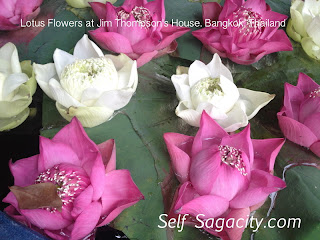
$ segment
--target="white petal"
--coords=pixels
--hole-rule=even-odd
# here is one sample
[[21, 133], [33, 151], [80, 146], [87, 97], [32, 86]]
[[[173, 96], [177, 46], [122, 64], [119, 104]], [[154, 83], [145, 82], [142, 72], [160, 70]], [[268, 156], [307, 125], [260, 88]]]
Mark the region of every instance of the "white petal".
[[180, 102], [181, 101], [182, 101], [186, 103], [188, 108], [192, 108], [193, 105], [192, 104], [190, 94], [190, 89], [188, 80], [188, 76], [187, 74], [183, 74], [181, 75], [172, 75], [171, 79], [173, 83], [176, 90], [177, 96]]
[[3, 84], [2, 94], [2, 98], [4, 99], [16, 89], [22, 84], [28, 81], [28, 77], [26, 74], [22, 73], [13, 73], [15, 74], [10, 74], [5, 80]]
[[215, 107], [210, 103], [204, 102], [199, 104], [196, 110], [198, 112], [201, 114], [204, 110], [208, 113], [207, 114], [211, 116], [211, 118], [216, 119], [225, 119], [227, 118], [227, 114], [220, 109]]
[[210, 72], [208, 68], [203, 62], [196, 60], [190, 66], [188, 74], [189, 76], [189, 86], [191, 87], [195, 84], [200, 80], [204, 78], [207, 78], [211, 76]]
[[66, 66], [73, 63], [73, 62], [77, 60], [78, 59], [74, 56], [62, 50], [58, 49], [56, 49], [53, 55], [54, 62], [57, 74], [58, 74], [60, 80], [61, 74]]
[[93, 42], [90, 40], [89, 39], [87, 34], [84, 34], [84, 35], [77, 43], [74, 49], [74, 56], [80, 59], [94, 58], [103, 57], [104, 55], [100, 48]]
[[316, 16], [311, 22], [307, 29], [307, 32], [308, 34], [319, 47], [320, 47], [320, 16]]
[[295, 31], [300, 35], [304, 37], [307, 36], [304, 19], [301, 13], [302, 12], [300, 12], [293, 8], [290, 8], [291, 19], [292, 21], [292, 25]]
[[220, 79], [220, 84], [219, 84], [223, 92], [223, 97], [217, 97], [217, 101], [216, 102], [213, 98], [213, 101], [210, 101], [214, 106], [224, 111], [225, 113], [231, 110], [237, 101], [239, 97], [239, 92], [235, 84], [234, 83], [223, 76], [221, 76]]
[[50, 63], [43, 65], [34, 63], [33, 66], [34, 71], [36, 80], [39, 85], [46, 95], [53, 99], [53, 97], [49, 88], [49, 80], [52, 78], [57, 78], [57, 74], [56, 72], [54, 63]]
[[209, 64], [207, 66], [210, 71], [212, 79], [213, 78], [220, 78], [220, 75], [224, 76], [227, 79], [233, 82], [233, 78], [231, 73], [229, 69], [222, 63], [220, 58], [218, 54], [216, 54], [218, 53], [214, 54], [213, 58]]
[[82, 94], [81, 97], [81, 103], [87, 106], [93, 106], [97, 100], [101, 95], [104, 92], [103, 89], [101, 89], [94, 87], [90, 87], [86, 89], [85, 89]]
[[114, 112], [113, 110], [103, 107], [83, 107], [73, 108], [75, 107], [66, 108], [57, 102], [56, 105], [57, 109], [63, 118], [70, 122], [73, 117], [77, 117], [78, 119], [84, 127], [94, 127], [103, 123], [109, 120], [112, 116]]
[[30, 110], [29, 108], [25, 108], [24, 110], [17, 115], [13, 117], [9, 118], [0, 118], [0, 132], [3, 131], [12, 129], [17, 127], [23, 123], [27, 118], [29, 116]]
[[6, 74], [17, 73], [21, 73], [21, 68], [19, 59], [18, 54], [17, 48], [16, 47], [13, 43], [9, 42], [2, 47], [0, 49], [0, 72], [2, 72]]
[[65, 107], [68, 108], [72, 106], [75, 107], [85, 106], [79, 102], [71, 96], [62, 88], [60, 84], [57, 80], [52, 78], [49, 82], [49, 88], [52, 94], [53, 98], [54, 99], [59, 103]]
[[320, 47], [312, 40], [313, 39], [309, 37], [305, 37], [301, 40], [301, 44], [304, 50], [309, 56], [318, 60], [320, 60]]
[[226, 119], [220, 120], [216, 120], [219, 125], [225, 129], [225, 131], [229, 132], [233, 132], [237, 130], [242, 127], [245, 127], [248, 123], [248, 119], [246, 114], [244, 111], [244, 106], [241, 102], [237, 102], [234, 106], [227, 114], [228, 117]]
[[94, 106], [101, 107], [105, 107], [109, 108], [113, 110], [117, 110], [127, 105], [129, 102], [134, 92], [132, 89], [126, 88], [128, 89], [114, 90], [105, 92], [101, 95], [97, 101]]
[[200, 125], [200, 123], [201, 113], [200, 113], [193, 109], [189, 109], [185, 106], [184, 102], [180, 102], [175, 111], [176, 115], [181, 118], [187, 123], [192, 126], [197, 127], [201, 126]]
[[127, 61], [124, 65], [118, 72], [118, 81], [119, 79], [118, 85], [118, 89], [127, 88], [131, 88], [135, 91], [137, 87], [138, 82], [138, 78], [137, 65], [136, 61]]
[[244, 110], [249, 120], [255, 116], [261, 108], [262, 108], [267, 105], [270, 101], [274, 99], [275, 95], [263, 92], [255, 91], [243, 88], [239, 88], [240, 98], [238, 100], [242, 102], [242, 106], [244, 106]]
[[105, 55], [106, 58], [110, 58], [113, 62], [117, 71], [118, 71], [128, 62], [133, 62], [133, 60], [126, 55], [122, 53], [118, 55], [113, 55], [109, 54]]

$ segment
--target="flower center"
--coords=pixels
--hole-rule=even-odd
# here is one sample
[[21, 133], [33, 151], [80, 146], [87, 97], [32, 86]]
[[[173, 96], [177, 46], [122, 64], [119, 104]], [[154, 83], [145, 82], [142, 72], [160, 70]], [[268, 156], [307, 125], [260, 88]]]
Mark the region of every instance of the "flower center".
[[[90, 181], [86, 173], [81, 169], [72, 170], [70, 167], [66, 167], [61, 165], [55, 165], [55, 166], [41, 173], [40, 174], [35, 181], [36, 184], [50, 182], [56, 185], [57, 189], [57, 194], [61, 199], [63, 204], [63, 208], [67, 206], [74, 201], [74, 200], [88, 185]], [[54, 208], [46, 208], [49, 212], [54, 212], [58, 209]]]
[[191, 98], [195, 108], [197, 107], [199, 103], [204, 102], [210, 102], [219, 101], [217, 100], [224, 96], [223, 90], [222, 89], [219, 84], [220, 84], [220, 79], [218, 78], [214, 78], [208, 77], [203, 79], [202, 79], [195, 84], [191, 89]]
[[123, 10], [120, 10], [118, 13], [118, 18], [123, 20], [127, 20], [130, 16], [131, 14], [135, 19], [137, 21], [143, 22], [145, 23], [153, 21], [150, 13], [148, 9], [144, 7], [140, 6], [141, 7], [135, 6], [131, 11], [130, 13], [127, 12]]
[[240, 7], [237, 11], [233, 12], [232, 20], [233, 22], [237, 22], [237, 24], [232, 27], [233, 34], [235, 38], [235, 39], [238, 43], [245, 42], [249, 41], [256, 38], [257, 37], [259, 37], [262, 32], [264, 28], [264, 26], [262, 23], [262, 18], [260, 14], [255, 12], [251, 11], [251, 8]]
[[104, 57], [94, 58], [77, 60], [73, 63], [66, 66], [63, 71], [60, 78], [60, 82], [62, 87], [73, 97], [79, 101], [81, 101], [82, 94], [85, 89], [92, 87], [101, 91], [105, 91], [112, 90], [117, 88], [118, 79], [117, 72], [112, 60]]
[[320, 87], [310, 93], [309, 97], [311, 98], [315, 98], [320, 97]]
[[225, 145], [225, 146], [220, 145], [218, 148], [220, 152], [222, 162], [229, 166], [234, 167], [244, 176], [246, 176], [247, 175], [245, 167], [245, 164], [242, 158], [242, 155], [241, 150], [236, 149], [236, 148]]

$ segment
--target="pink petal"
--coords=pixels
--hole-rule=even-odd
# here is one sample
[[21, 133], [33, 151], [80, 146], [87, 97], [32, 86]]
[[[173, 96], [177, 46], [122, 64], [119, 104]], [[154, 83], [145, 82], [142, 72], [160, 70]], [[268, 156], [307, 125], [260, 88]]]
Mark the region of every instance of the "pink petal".
[[286, 31], [281, 30], [277, 30], [272, 36], [269, 40], [269, 41], [259, 48], [256, 49], [256, 51], [252, 51], [252, 54], [258, 55], [256, 57], [257, 60], [261, 59], [264, 55], [276, 52], [283, 51], [292, 51], [293, 49], [292, 45], [288, 37], [285, 32]]
[[57, 133], [53, 139], [53, 141], [58, 142], [62, 142], [69, 145], [77, 154], [81, 162], [81, 166], [86, 172], [90, 176], [90, 180], [94, 190], [93, 196], [93, 200], [97, 200], [101, 197], [103, 190], [103, 184], [105, 177], [105, 167], [103, 163], [101, 155], [97, 146], [87, 135], [77, 118], [73, 118], [70, 124], [67, 125]]
[[177, 38], [183, 35], [189, 31], [190, 31], [190, 28], [182, 27], [175, 26], [168, 24], [168, 26], [163, 26], [161, 29], [161, 31], [163, 38], [162, 40], [157, 47], [157, 50], [160, 50], [167, 47], [168, 46]]
[[12, 160], [10, 160], [9, 165], [9, 167], [14, 178], [14, 185], [20, 186], [22, 187], [34, 184], [35, 180], [38, 176], [39, 175], [38, 168], [38, 159], [39, 155], [36, 155], [31, 157], [19, 160], [12, 164]]
[[130, 41], [125, 37], [118, 33], [114, 32], [105, 32], [105, 31], [102, 27], [92, 31], [89, 31], [89, 33], [92, 38], [98, 45], [104, 49], [112, 51], [118, 53], [130, 53], [133, 51], [131, 45]]
[[240, 192], [244, 191], [248, 186], [249, 184], [248, 177], [241, 174], [238, 169], [235, 168], [226, 164], [222, 163], [219, 168], [217, 172], [217, 176], [215, 181], [214, 181], [210, 190], [211, 190], [210, 194], [220, 196], [230, 201], [231, 200]]
[[82, 162], [93, 161], [95, 161], [96, 157], [99, 152], [99, 150], [97, 146], [88, 136], [80, 123], [77, 118], [73, 118], [72, 121], [58, 132], [53, 139], [53, 141], [57, 142], [61, 142], [66, 144], [70, 146], [77, 155]]
[[215, 20], [219, 20], [218, 19], [220, 12], [221, 14], [222, 8], [217, 2], [209, 2], [207, 3], [203, 3], [202, 6], [203, 21], [205, 21], [205, 19]]
[[308, 117], [314, 113], [320, 112], [320, 98], [318, 97], [315, 98], [307, 96], [302, 102], [300, 106], [299, 117], [298, 116], [299, 122], [300, 122], [305, 124], [306, 126], [305, 122]]
[[[165, 11], [164, 0], [158, 0], [156, 1], [152, 1], [145, 4], [145, 8], [147, 8], [152, 16], [154, 15], [159, 16], [159, 21], [164, 21], [165, 19]], [[153, 20], [155, 20], [154, 18]]]
[[200, 196], [193, 187], [191, 183], [192, 182], [186, 182], [181, 185], [180, 186], [177, 191], [178, 191], [178, 196], [174, 204], [174, 210], [176, 210], [180, 209], [183, 205]]
[[304, 125], [310, 129], [317, 138], [318, 141], [320, 138], [320, 112], [317, 112], [307, 117], [304, 123]]
[[[9, 192], [6, 197], [2, 200], [2, 202], [7, 203], [14, 207], [18, 212], [19, 210], [19, 208], [18, 203], [16, 198], [12, 192]], [[12, 212], [12, 209], [11, 210]]]
[[193, 157], [190, 169], [190, 179], [194, 187], [199, 194], [204, 195], [210, 194], [215, 181], [218, 178], [220, 169], [221, 161], [221, 157], [217, 147], [218, 146], [203, 150]]
[[[51, 239], [58, 240], [66, 240], [70, 235], [69, 231], [67, 234], [65, 229], [61, 230], [54, 230], [52, 231], [44, 230], [44, 233], [50, 237]], [[63, 232], [63, 235], [60, 233]]]
[[318, 141], [314, 143], [310, 146], [310, 150], [315, 154], [320, 157], [320, 141]]
[[184, 135], [176, 133], [165, 133], [164, 135], [164, 139], [167, 146], [167, 148], [171, 158], [171, 162], [173, 167], [173, 169], [178, 179], [181, 183], [183, 183], [189, 180], [190, 161], [190, 156], [192, 144], [194, 137]]
[[132, 46], [136, 44], [142, 40], [148, 37], [148, 34], [149, 32], [147, 28], [140, 26], [137, 24], [135, 23], [137, 22], [132, 14], [131, 16], [130, 14], [130, 18], [124, 21], [128, 24], [128, 26], [125, 24], [119, 24], [117, 32], [125, 38], [129, 40], [130, 44], [130, 46]]
[[138, 68], [142, 66], [150, 61], [155, 57], [157, 56], [159, 52], [156, 50], [151, 52], [145, 53], [141, 54], [143, 55], [138, 55], [134, 53], [127, 54], [130, 58], [138, 60], [137, 61], [137, 66]]
[[129, 12], [136, 6], [145, 6], [147, 4], [147, 0], [127, 0], [123, 3], [122, 8], [125, 8], [127, 12]]
[[108, 173], [106, 176], [103, 195], [101, 196], [103, 221], [98, 226], [102, 226], [110, 222], [114, 219], [125, 209], [133, 205], [144, 198], [144, 197], [136, 185], [133, 181], [128, 170], [116, 170]]
[[304, 96], [302, 92], [299, 88], [288, 83], [285, 83], [284, 90], [284, 104], [286, 116], [295, 119], [293, 120], [298, 120], [299, 118], [300, 105], [304, 98]]
[[16, 25], [10, 22], [6, 17], [0, 16], [0, 31], [14, 30], [20, 28], [20, 25]]
[[[105, 20], [108, 24], [106, 24], [105, 29], [108, 32], [117, 32], [118, 28], [118, 22], [115, 20], [118, 19], [118, 16], [116, 7], [111, 4], [110, 2], [106, 2], [106, 6], [105, 4], [106, 10], [106, 14], [104, 18]], [[102, 26], [101, 28], [103, 29]]]
[[152, 38], [154, 37], [149, 37], [144, 39], [132, 46], [133, 52], [140, 55], [141, 54], [150, 52], [155, 51], [157, 46], [161, 40], [162, 39]]
[[[287, 16], [276, 12], [271, 11], [267, 11], [262, 14], [262, 17], [264, 21], [270, 20], [268, 21], [273, 22], [280, 22], [287, 19], [288, 18]], [[270, 39], [275, 32], [276, 32], [279, 27], [278, 26], [272, 27], [268, 26], [267, 28], [266, 26], [263, 32], [260, 37], [262, 39]]]
[[318, 139], [315, 135], [308, 127], [297, 121], [293, 119], [286, 116], [284, 112], [279, 112], [277, 115], [279, 123], [279, 125], [285, 137], [289, 139], [289, 140], [302, 146], [308, 147], [318, 140]]
[[86, 189], [81, 192], [79, 196], [74, 200], [73, 204], [73, 208], [71, 212], [72, 217], [75, 218], [79, 216], [90, 204], [92, 202], [93, 192], [93, 188], [90, 184]]
[[101, 154], [103, 162], [106, 168], [106, 173], [110, 172], [111, 171], [116, 170], [116, 148], [115, 144], [114, 139], [110, 139], [98, 145], [99, 150]]
[[192, 155], [196, 154], [203, 149], [204, 140], [209, 139], [208, 141], [212, 144], [218, 144], [221, 142], [222, 138], [228, 136], [228, 133], [217, 123], [204, 111], [203, 111], [200, 122], [200, 127], [195, 137], [194, 142], [192, 148]]
[[236, 148], [240, 150], [244, 153], [245, 153], [248, 158], [250, 163], [253, 163], [254, 155], [253, 146], [252, 141], [250, 135], [251, 131], [250, 130], [250, 124], [248, 124], [245, 129], [240, 132], [236, 134], [230, 135], [230, 137], [226, 137], [222, 139], [221, 144], [221, 145], [225, 146], [224, 145]]
[[28, 220], [32, 224], [42, 229], [53, 230], [58, 230], [66, 227], [72, 223], [72, 222], [64, 218], [63, 218], [61, 213], [57, 211], [53, 213], [49, 211], [44, 209], [40, 209], [24, 210], [21, 209], [21, 214], [25, 216]]
[[270, 194], [286, 187], [285, 182], [279, 178], [261, 170], [253, 170], [251, 175], [250, 184], [248, 189], [238, 194], [230, 203], [230, 208], [244, 208], [252, 206], [259, 203], [267, 198], [269, 194]]
[[64, 163], [72, 164], [80, 167], [81, 163], [77, 155], [72, 148], [68, 145], [64, 143], [48, 139], [44, 137], [40, 136], [40, 151], [38, 165], [38, 172], [42, 172], [56, 165], [63, 163]]
[[219, 20], [222, 21], [226, 19], [224, 18], [226, 18], [231, 14], [237, 10], [241, 5], [236, 4], [240, 2], [238, 2], [230, 0], [226, 0], [224, 4], [223, 8], [219, 16]]
[[7, 207], [4, 210], [4, 212], [17, 221], [29, 227], [31, 227], [31, 225], [29, 221], [17, 211], [17, 209], [11, 205]]
[[97, 154], [96, 160], [92, 161], [86, 161], [82, 166], [83, 168], [87, 173], [90, 177], [91, 184], [93, 188], [93, 200], [96, 201], [102, 196], [104, 188], [103, 184], [105, 180], [105, 176], [106, 172], [105, 171], [105, 167], [103, 163], [102, 158], [100, 154]]
[[[24, 24], [27, 20], [31, 20], [37, 16], [40, 11], [39, 6], [42, 4], [43, 0], [32, 0], [25, 2], [27, 1], [21, 0], [17, 0], [16, 4], [16, 8], [15, 11], [20, 13], [21, 14], [21, 18], [23, 21]], [[37, 13], [35, 14], [32, 13]]]
[[281, 138], [275, 138], [271, 139], [267, 139], [259, 140], [254, 139], [252, 140], [254, 152], [255, 153], [254, 160], [252, 168], [252, 170], [257, 169], [272, 173], [273, 171], [275, 160], [282, 147], [285, 142], [285, 140]]
[[[244, 229], [245, 231], [246, 226], [246, 222], [250, 215], [250, 209], [248, 208], [243, 208], [241, 209], [234, 209], [227, 215], [226, 219], [234, 219], [234, 220], [236, 223], [238, 219], [239, 221], [239, 226], [244, 226], [240, 228], [238, 228], [235, 223], [235, 227], [234, 228], [230, 228], [226, 227], [225, 229], [230, 239], [231, 240], [241, 240]], [[241, 220], [241, 221], [239, 220], [240, 218]]]
[[297, 87], [299, 87], [302, 91], [304, 95], [308, 94], [313, 91], [319, 88], [320, 86], [311, 78], [307, 75], [303, 73], [300, 73], [298, 79]]
[[247, 0], [244, 5], [245, 8], [251, 8], [253, 12], [256, 12], [262, 14], [266, 11], [266, 4], [265, 0]]
[[189, 214], [193, 216], [197, 216], [199, 214], [204, 214], [203, 218], [213, 218], [222, 215], [228, 209], [229, 205], [229, 201], [221, 197], [212, 195], [204, 195], [206, 196], [201, 196], [192, 200], [189, 202], [183, 205], [178, 211], [179, 214]]
[[92, 9], [96, 15], [100, 20], [102, 19], [106, 19], [107, 10], [106, 9], [106, 4], [105, 4], [98, 2], [89, 2], [90, 5]]
[[97, 202], [92, 202], [79, 216], [76, 220], [74, 224], [74, 226], [72, 230], [70, 240], [76, 240], [81, 239], [85, 237], [93, 231], [96, 227], [101, 215], [101, 212], [102, 208], [101, 203]]

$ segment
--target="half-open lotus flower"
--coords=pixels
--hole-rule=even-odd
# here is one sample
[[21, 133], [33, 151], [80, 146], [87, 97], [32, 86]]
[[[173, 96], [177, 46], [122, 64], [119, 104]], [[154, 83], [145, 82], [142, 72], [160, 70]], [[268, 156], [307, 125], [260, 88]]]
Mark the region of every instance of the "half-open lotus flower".
[[75, 8], [83, 8], [90, 7], [90, 4], [88, 3], [95, 2], [99, 2], [104, 3], [109, 2], [113, 4], [118, 0], [108, 0], [110, 1], [106, 0], [66, 0], [67, 3], [71, 6]]
[[320, 120], [320, 86], [308, 76], [302, 73], [300, 73], [298, 80], [297, 86], [294, 86], [288, 83], [285, 84], [284, 100], [284, 104], [281, 110], [278, 114], [278, 119], [280, 127], [285, 137], [291, 141], [300, 145], [308, 148], [320, 157], [320, 130], [319, 126]]
[[[236, 222], [238, 219], [243, 218], [245, 223], [251, 212], [259, 208], [270, 194], [284, 188], [286, 185], [284, 181], [273, 175], [273, 170], [276, 157], [281, 148], [284, 143], [284, 139], [277, 139], [255, 140], [250, 138], [250, 127], [248, 126], [240, 133], [229, 135], [208, 115], [204, 112], [201, 119], [201, 125], [198, 132], [195, 137], [188, 136], [176, 133], [166, 133], [164, 137], [171, 159], [173, 169], [178, 179], [181, 184], [177, 190], [175, 199], [172, 210], [176, 213], [183, 214], [188, 214], [194, 217], [187, 220], [191, 225], [200, 224], [195, 218], [198, 214], [204, 214], [197, 216], [202, 220], [213, 218], [234, 218]], [[224, 226], [223, 231], [218, 232], [216, 228], [206, 228], [205, 230], [214, 235], [220, 237], [224, 240], [240, 240], [245, 225], [244, 223], [242, 228], [235, 227], [231, 228]]]
[[74, 118], [71, 123], [58, 132], [52, 140], [42, 137], [40, 139], [40, 154], [24, 159], [18, 161], [9, 165], [14, 178], [14, 185], [22, 187], [47, 182], [55, 184], [57, 188], [57, 193], [62, 201], [62, 207], [61, 211], [49, 206], [44, 208], [32, 209], [21, 209], [15, 196], [11, 191], [2, 201], [11, 204], [4, 211], [18, 221], [48, 236], [53, 239], [65, 240], [69, 239], [74, 240], [83, 239], [92, 233], [96, 227], [102, 226], [109, 223], [114, 219], [125, 209], [133, 205], [143, 198], [143, 196], [133, 181], [128, 170], [116, 170], [116, 153], [114, 140], [109, 140], [98, 145], [90, 140], [78, 120]]
[[15, 30], [21, 27], [21, 23], [24, 24], [28, 21], [33, 19], [39, 14], [40, 10], [40, 5], [42, 4], [43, 0], [27, 0], [29, 1], [21, 0], [3, 0], [1, 1], [0, 2], [0, 30]]
[[138, 82], [138, 78], [136, 61], [133, 61], [123, 53], [118, 56], [108, 55], [104, 55], [97, 45], [88, 39], [88, 35], [84, 35], [82, 39], [75, 46], [73, 55], [59, 49], [56, 49], [53, 56], [54, 62], [44, 65], [34, 64], [35, 77], [39, 85], [46, 94], [52, 99], [56, 101], [56, 106], [62, 117], [69, 121], [75, 116], [77, 117], [84, 127], [94, 127], [110, 119], [114, 112], [128, 104], [137, 87]]
[[152, 59], [163, 55], [175, 51], [177, 47], [176, 39], [190, 30], [189, 28], [173, 26], [164, 22], [165, 20], [165, 13], [164, 0], [156, 0], [149, 2], [146, 0], [126, 0], [122, 6], [116, 7], [109, 3], [104, 4], [100, 3], [91, 3], [92, 8], [99, 19], [106, 22], [105, 26], [102, 26], [94, 31], [90, 31], [90, 35], [98, 45], [105, 49], [118, 53], [124, 53], [133, 59], [137, 60], [139, 67], [148, 62]]
[[171, 79], [174, 85], [180, 102], [175, 111], [177, 115], [189, 124], [193, 126], [199, 127], [201, 114], [204, 110], [224, 128], [227, 132], [232, 132], [247, 125], [249, 120], [255, 116], [261, 108], [268, 104], [275, 96], [267, 93], [249, 90], [244, 88], [237, 88], [233, 82], [233, 78], [229, 69], [222, 63], [218, 54], [215, 54], [211, 62], [207, 65], [202, 62], [197, 60], [191, 64], [189, 69], [178, 67], [177, 70], [178, 75], [173, 75]]
[[301, 42], [301, 44], [304, 50], [310, 57], [320, 60], [320, 7], [320, 1], [314, 0], [293, 0], [290, 10], [291, 18], [288, 23], [287, 30], [288, 35], [297, 42]]
[[[271, 11], [270, 7], [266, 4], [265, 0], [226, 0], [222, 8], [217, 2], [211, 2], [203, 4], [203, 22], [207, 21], [211, 23], [215, 20], [214, 24], [206, 24], [205, 28], [192, 32], [192, 34], [202, 42], [207, 49], [213, 53], [217, 53], [224, 58], [228, 58], [234, 62], [247, 65], [256, 62], [266, 55], [274, 52], [283, 51], [292, 51], [292, 46], [286, 34], [283, 30], [278, 30], [280, 23], [285, 20], [287, 16]], [[234, 25], [227, 25], [228, 22]]]
[[28, 106], [32, 103], [32, 96], [36, 90], [36, 82], [33, 76], [32, 70], [31, 61], [27, 61], [19, 62], [18, 52], [15, 45], [11, 43], [8, 43], [0, 48], [0, 131], [8, 130], [17, 127], [29, 116], [30, 110]]

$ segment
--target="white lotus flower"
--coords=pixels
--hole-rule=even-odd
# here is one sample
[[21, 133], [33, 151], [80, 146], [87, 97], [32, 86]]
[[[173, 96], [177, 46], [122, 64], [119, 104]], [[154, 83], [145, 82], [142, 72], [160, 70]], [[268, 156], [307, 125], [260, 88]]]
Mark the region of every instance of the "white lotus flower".
[[293, 0], [290, 10], [291, 18], [288, 23], [287, 30], [288, 35], [294, 40], [301, 43], [304, 50], [310, 57], [320, 60], [320, 0]]
[[0, 48], [0, 131], [12, 129], [24, 122], [29, 115], [30, 111], [28, 107], [32, 101], [32, 96], [36, 90], [36, 82], [33, 76], [32, 71], [31, 61], [27, 61], [19, 62], [18, 52], [15, 45], [12, 43], [8, 43]]
[[81, 8], [90, 7], [90, 2], [100, 2], [104, 4], [107, 2], [111, 2], [109, 3], [113, 4], [118, 0], [66, 0], [67, 3], [71, 6], [75, 8]]
[[76, 44], [73, 55], [59, 49], [56, 49], [53, 56], [54, 62], [44, 65], [34, 64], [34, 70], [36, 79], [39, 85], [46, 94], [52, 99], [56, 101], [56, 106], [62, 117], [69, 121], [76, 116], [84, 127], [94, 127], [110, 119], [114, 112], [128, 104], [137, 87], [138, 82], [138, 78], [136, 61], [132, 61], [130, 58], [123, 54], [117, 56], [109, 55], [104, 55], [100, 49], [96, 44], [89, 40], [88, 36], [84, 35], [82, 39]]
[[211, 62], [207, 65], [200, 61], [195, 61], [191, 64], [189, 69], [184, 67], [177, 67], [177, 75], [173, 75], [171, 79], [174, 85], [180, 102], [176, 109], [175, 114], [192, 126], [199, 127], [201, 114], [204, 110], [224, 128], [227, 132], [232, 132], [247, 125], [249, 120], [255, 116], [259, 110], [270, 102], [275, 96], [267, 93], [254, 91], [243, 88], [237, 88], [233, 81], [233, 77], [227, 67], [223, 65], [218, 54], [215, 54]]

